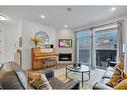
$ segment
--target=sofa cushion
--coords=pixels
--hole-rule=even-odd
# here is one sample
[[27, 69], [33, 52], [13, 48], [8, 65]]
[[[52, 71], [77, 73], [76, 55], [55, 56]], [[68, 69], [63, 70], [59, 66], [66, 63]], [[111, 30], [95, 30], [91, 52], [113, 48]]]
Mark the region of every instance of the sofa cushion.
[[13, 68], [17, 75], [20, 81], [26, 90], [27, 89], [29, 88], [28, 79], [28, 78], [25, 71], [20, 67], [17, 63], [13, 62]]
[[101, 81], [102, 84], [105, 84], [109, 82], [111, 80], [108, 78], [103, 78]]
[[0, 89], [4, 89], [3, 88], [1, 84], [0, 82]]
[[113, 88], [117, 89], [127, 89], [127, 79], [125, 79], [122, 81]]
[[5, 63], [1, 65], [0, 70], [0, 79], [3, 77], [6, 72], [9, 72], [14, 70], [11, 62], [7, 62], [9, 63]]
[[114, 72], [109, 70], [107, 70], [103, 76], [102, 78], [107, 78], [111, 79]]
[[65, 86], [65, 87], [62, 88], [64, 89], [79, 89], [80, 85], [80, 82], [76, 80], [70, 80]]
[[113, 71], [114, 73], [115, 69], [115, 68], [110, 66], [106, 69], [109, 71]]
[[4, 75], [0, 80], [0, 82], [2, 86], [3, 89], [24, 89], [24, 87], [20, 81], [17, 75], [14, 71], [10, 71], [12, 72], [8, 72], [5, 74]]
[[65, 84], [57, 78], [55, 77], [53, 77], [49, 79], [49, 83], [53, 89], [61, 89], [66, 86], [65, 85]]
[[102, 90], [113, 90], [113, 88], [101, 83], [97, 83], [99, 82], [95, 83], [94, 87], [93, 85], [93, 89], [99, 90], [97, 89]]

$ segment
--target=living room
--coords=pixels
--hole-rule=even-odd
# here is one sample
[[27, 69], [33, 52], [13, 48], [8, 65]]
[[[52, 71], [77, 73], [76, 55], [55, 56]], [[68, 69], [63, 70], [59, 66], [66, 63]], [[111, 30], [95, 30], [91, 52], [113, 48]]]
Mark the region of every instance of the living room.
[[[31, 89], [35, 88], [42, 89], [81, 89], [86, 90], [91, 89], [127, 89], [126, 78], [127, 67], [126, 60], [126, 40], [127, 22], [127, 14], [126, 10], [127, 6], [0, 6], [0, 19], [1, 47], [1, 76], [1, 89]], [[12, 84], [6, 82], [12, 78], [5, 80], [7, 76], [15, 73], [10, 74], [10, 70], [15, 72], [21, 80], [21, 84], [18, 86], [10, 85]], [[38, 76], [43, 73], [43, 77], [47, 78], [48, 86], [43, 88], [42, 82], [43, 80], [39, 83], [33, 84], [33, 80], [37, 78], [34, 78]], [[28, 77], [28, 79], [32, 78], [28, 83], [34, 87], [28, 88], [22, 79], [22, 73]], [[111, 81], [114, 77], [111, 76], [115, 74], [114, 71], [120, 70], [120, 78], [115, 83]], [[112, 84], [105, 85], [104, 81], [108, 82], [112, 82]], [[9, 66], [7, 70], [5, 70], [6, 66]], [[121, 65], [117, 65], [120, 63]], [[119, 69], [115, 68], [119, 67]], [[41, 87], [39, 88], [35, 86]]]

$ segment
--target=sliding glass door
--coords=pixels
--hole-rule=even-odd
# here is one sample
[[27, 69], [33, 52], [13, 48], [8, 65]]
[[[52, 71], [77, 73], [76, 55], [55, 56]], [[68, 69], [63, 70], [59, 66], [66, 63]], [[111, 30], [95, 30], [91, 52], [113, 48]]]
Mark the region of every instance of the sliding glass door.
[[90, 65], [90, 57], [91, 43], [90, 45], [91, 41], [91, 32], [88, 30], [84, 31], [78, 32], [76, 36], [77, 40], [77, 60], [78, 62], [82, 62], [87, 65]]
[[105, 69], [110, 65], [112, 65], [107, 62], [107, 60], [113, 61], [111, 62], [115, 64], [118, 59], [120, 55], [121, 54], [119, 50], [123, 49], [122, 48], [120, 49], [121, 44], [122, 46], [122, 41], [120, 45], [120, 41], [119, 39], [123, 36], [119, 36], [118, 27], [116, 22], [115, 24], [111, 25], [101, 26], [96, 28], [92, 28], [88, 30], [78, 32], [76, 33], [77, 53], [77, 60], [78, 62], [82, 62], [87, 65], [91, 66], [93, 68], [97, 67], [100, 68]]
[[117, 61], [118, 43], [118, 38], [117, 27], [113, 27], [115, 28], [109, 28], [100, 30], [96, 30], [95, 33], [95, 37], [96, 53], [96, 66], [100, 68], [106, 69], [109, 65], [106, 61], [107, 60], [109, 60], [115, 62]]

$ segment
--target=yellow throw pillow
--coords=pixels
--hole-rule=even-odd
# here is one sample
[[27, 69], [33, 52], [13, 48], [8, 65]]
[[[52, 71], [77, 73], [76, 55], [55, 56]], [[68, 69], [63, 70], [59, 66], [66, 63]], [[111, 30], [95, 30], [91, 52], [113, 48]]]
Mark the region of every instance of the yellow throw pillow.
[[120, 90], [124, 89], [123, 90], [126, 89], [127, 89], [127, 79], [125, 79], [122, 81], [113, 88], [118, 89], [122, 89]]
[[124, 70], [124, 61], [121, 60], [118, 64], [116, 64], [115, 68], [120, 68], [118, 69]]
[[127, 76], [121, 69], [117, 68], [116, 68], [114, 73], [111, 79], [108, 83], [105, 84], [112, 87], [114, 87], [123, 80], [127, 78]]
[[44, 85], [45, 81], [41, 76], [40, 74], [39, 76], [38, 76], [32, 80], [31, 79], [30, 83], [34, 88], [38, 89], [42, 86]]
[[29, 81], [30, 81], [34, 79], [40, 75], [39, 73], [33, 72], [27, 72], [27, 77], [28, 75]]
[[124, 58], [121, 58], [119, 62], [115, 67], [115, 70], [113, 75], [112, 76], [111, 80], [107, 83], [105, 83], [109, 86], [114, 87], [122, 81], [127, 78], [127, 75], [123, 72], [124, 68]]

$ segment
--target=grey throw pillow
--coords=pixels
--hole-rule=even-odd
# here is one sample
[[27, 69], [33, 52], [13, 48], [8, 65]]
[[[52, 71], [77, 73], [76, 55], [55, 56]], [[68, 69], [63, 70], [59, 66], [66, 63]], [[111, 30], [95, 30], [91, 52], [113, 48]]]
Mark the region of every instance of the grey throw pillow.
[[28, 79], [27, 75], [26, 75], [25, 71], [21, 70], [16, 70], [16, 72], [17, 76], [24, 87], [26, 89], [30, 88], [27, 86], [29, 86]]

